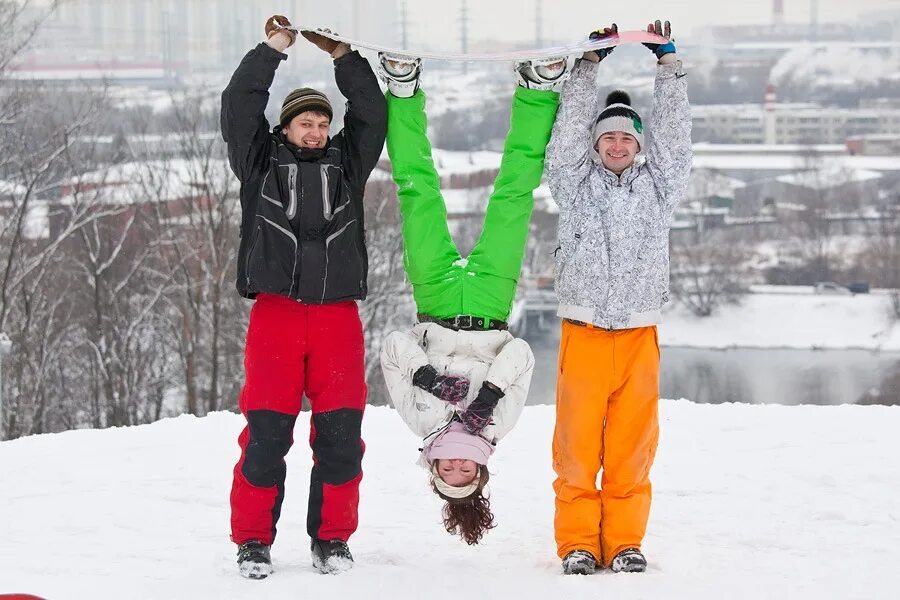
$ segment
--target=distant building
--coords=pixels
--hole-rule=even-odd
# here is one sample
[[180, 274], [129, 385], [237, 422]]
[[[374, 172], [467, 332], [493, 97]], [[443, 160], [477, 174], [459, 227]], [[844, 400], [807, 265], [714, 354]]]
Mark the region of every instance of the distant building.
[[871, 134], [851, 137], [846, 140], [847, 152], [852, 155], [870, 155], [893, 156], [900, 157], [900, 134]]
[[877, 134], [900, 135], [900, 108], [854, 109], [823, 107], [807, 103], [776, 103], [771, 99], [767, 104], [701, 105], [692, 107], [693, 123], [692, 138], [698, 142], [715, 142], [741, 144], [844, 144], [849, 137]]
[[877, 205], [882, 174], [871, 170], [851, 168], [835, 160], [826, 160], [816, 168], [789, 173], [751, 183], [736, 191], [733, 215], [737, 217], [749, 217], [761, 214], [776, 215], [779, 206], [794, 205], [799, 207], [820, 204], [828, 206], [836, 215], [858, 213], [865, 208]]
[[[30, 78], [60, 80], [85, 79], [158, 83], [199, 72], [232, 70], [247, 51], [264, 39], [264, 20], [273, 14], [285, 14], [298, 25], [329, 27], [346, 35], [391, 43], [397, 20], [396, 3], [377, 3], [360, 0], [332, 0], [326, 3], [307, 0], [178, 0], [68, 0], [61, 4], [13, 67]], [[319, 59], [322, 52], [301, 39], [291, 53], [295, 58], [284, 66], [288, 71], [298, 71], [315, 56]], [[37, 0], [34, 10], [37, 14], [46, 7], [47, 1]]]

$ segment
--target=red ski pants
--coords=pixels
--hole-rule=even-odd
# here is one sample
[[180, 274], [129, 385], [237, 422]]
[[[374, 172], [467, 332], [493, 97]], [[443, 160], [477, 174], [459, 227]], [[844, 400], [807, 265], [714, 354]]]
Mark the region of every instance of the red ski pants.
[[308, 305], [277, 295], [259, 294], [251, 311], [245, 351], [245, 381], [238, 404], [248, 423], [238, 438], [242, 456], [235, 467], [231, 497], [231, 538], [237, 544], [252, 540], [272, 544], [283, 500], [286, 469], [284, 458], [293, 442], [293, 430], [304, 392], [311, 404], [310, 443], [313, 453], [307, 520], [307, 530], [311, 538], [347, 540], [357, 527], [361, 461], [364, 449], [360, 431], [366, 396], [363, 335], [356, 302], [346, 302], [324, 305]]

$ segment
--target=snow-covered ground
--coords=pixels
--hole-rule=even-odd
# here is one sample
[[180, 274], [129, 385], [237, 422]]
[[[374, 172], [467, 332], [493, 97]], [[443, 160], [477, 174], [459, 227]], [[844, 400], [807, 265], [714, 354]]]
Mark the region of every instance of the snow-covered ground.
[[318, 575], [310, 565], [304, 525], [309, 459], [306, 418], [300, 419], [288, 463], [287, 497], [273, 557], [277, 573], [261, 583], [241, 579], [235, 570], [233, 545], [227, 540], [230, 472], [238, 452], [236, 441], [242, 418], [222, 412], [200, 419], [187, 416], [133, 429], [83, 430], [0, 443], [0, 592], [32, 592], [51, 600], [116, 598], [215, 598], [219, 600], [257, 598], [454, 598], [474, 594], [487, 598], [690, 598], [833, 598], [892, 598], [900, 587], [900, 504], [900, 473], [894, 460], [900, 451], [900, 407], [801, 407], [693, 404], [685, 401], [664, 401], [661, 406], [662, 432], [654, 473], [654, 504], [644, 548], [651, 564], [645, 575], [601, 573], [590, 577], [561, 576], [552, 535], [553, 506], [550, 449], [554, 407], [527, 407], [519, 424], [492, 459], [493, 505], [499, 525], [478, 548], [470, 548], [441, 531], [438, 500], [426, 489], [424, 472], [414, 464], [418, 441], [389, 408], [369, 408], [364, 424], [367, 446], [359, 531], [350, 541], [358, 563], [352, 571], [335, 577]]
[[739, 304], [721, 306], [709, 317], [696, 317], [681, 304], [671, 303], [660, 328], [660, 341], [661, 345], [712, 348], [734, 348], [859, 349], [900, 352], [900, 320], [892, 318], [890, 298], [887, 294], [879, 293], [839, 296], [813, 294], [810, 287], [782, 289], [778, 286], [762, 286], [753, 293], [743, 296]]

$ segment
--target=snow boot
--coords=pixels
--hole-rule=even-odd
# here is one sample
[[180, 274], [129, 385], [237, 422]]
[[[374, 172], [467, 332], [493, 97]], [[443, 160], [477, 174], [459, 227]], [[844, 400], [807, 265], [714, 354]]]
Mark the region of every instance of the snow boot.
[[246, 578], [253, 579], [263, 579], [273, 572], [270, 555], [270, 546], [254, 540], [243, 543], [239, 545], [237, 550], [239, 570], [241, 575]]
[[518, 85], [530, 89], [559, 91], [560, 87], [568, 78], [575, 61], [572, 57], [557, 57], [555, 58], [529, 60], [517, 62], [515, 68], [517, 73]]
[[595, 573], [596, 569], [596, 559], [591, 553], [584, 550], [573, 550], [566, 555], [562, 561], [563, 573], [567, 575], [590, 575]]
[[646, 572], [647, 561], [641, 552], [637, 549], [633, 548], [629, 548], [618, 553], [613, 560], [610, 568], [614, 572]]
[[354, 562], [347, 543], [341, 540], [325, 540], [313, 539], [311, 543], [312, 561], [314, 567], [324, 574], [336, 574], [348, 570], [353, 567]]
[[379, 52], [378, 75], [386, 83], [389, 90], [393, 95], [399, 98], [407, 98], [413, 96], [419, 87], [419, 78], [422, 70], [420, 58]]

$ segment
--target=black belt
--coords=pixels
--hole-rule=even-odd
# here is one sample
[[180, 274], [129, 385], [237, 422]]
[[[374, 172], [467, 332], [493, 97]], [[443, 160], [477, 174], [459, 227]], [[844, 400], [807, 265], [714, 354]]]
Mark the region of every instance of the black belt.
[[454, 317], [451, 319], [441, 319], [420, 313], [417, 316], [419, 322], [428, 322], [435, 323], [452, 330], [476, 331], [483, 330], [505, 330], [509, 327], [506, 322], [482, 317], [477, 317], [469, 315], [462, 315]]

